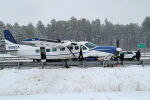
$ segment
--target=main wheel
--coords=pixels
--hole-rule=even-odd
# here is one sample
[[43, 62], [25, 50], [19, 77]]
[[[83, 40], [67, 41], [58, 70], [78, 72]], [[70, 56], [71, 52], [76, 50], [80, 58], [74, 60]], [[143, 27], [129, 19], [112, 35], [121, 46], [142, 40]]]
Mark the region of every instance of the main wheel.
[[41, 62], [41, 59], [36, 59], [37, 62]]

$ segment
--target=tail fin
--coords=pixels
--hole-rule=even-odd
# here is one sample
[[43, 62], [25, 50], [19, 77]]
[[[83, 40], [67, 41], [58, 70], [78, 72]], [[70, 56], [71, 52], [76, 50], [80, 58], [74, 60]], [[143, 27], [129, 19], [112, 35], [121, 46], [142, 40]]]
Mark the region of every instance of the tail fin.
[[4, 31], [4, 36], [5, 42], [6, 50], [16, 50], [20, 47], [19, 46], [12, 35], [9, 30], [4, 30], [3, 33]]
[[4, 30], [4, 36], [5, 40], [6, 40], [15, 44], [17, 44], [14, 38], [10, 32], [9, 30]]

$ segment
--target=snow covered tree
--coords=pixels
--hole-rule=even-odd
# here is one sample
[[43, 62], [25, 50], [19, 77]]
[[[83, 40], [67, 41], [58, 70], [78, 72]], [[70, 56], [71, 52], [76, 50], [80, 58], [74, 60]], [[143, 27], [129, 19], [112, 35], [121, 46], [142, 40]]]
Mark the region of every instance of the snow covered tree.
[[46, 38], [47, 36], [46, 37], [46, 32], [44, 24], [40, 21], [39, 20], [36, 26], [37, 34], [36, 35], [40, 38]]

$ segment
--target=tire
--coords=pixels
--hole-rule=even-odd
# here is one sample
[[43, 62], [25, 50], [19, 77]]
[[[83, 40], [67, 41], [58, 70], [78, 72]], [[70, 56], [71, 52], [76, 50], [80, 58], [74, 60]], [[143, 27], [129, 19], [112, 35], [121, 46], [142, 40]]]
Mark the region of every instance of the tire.
[[136, 57], [133, 57], [132, 59], [133, 61], [137, 60]]
[[37, 62], [41, 62], [41, 60], [40, 59], [36, 59]]

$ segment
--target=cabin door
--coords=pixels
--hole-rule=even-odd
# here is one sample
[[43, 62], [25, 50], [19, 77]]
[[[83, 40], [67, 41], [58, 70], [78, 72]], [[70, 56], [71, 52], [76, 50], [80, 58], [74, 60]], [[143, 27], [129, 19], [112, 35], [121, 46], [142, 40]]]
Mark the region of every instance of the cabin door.
[[46, 59], [46, 52], [45, 47], [40, 47], [41, 57], [41, 59]]

